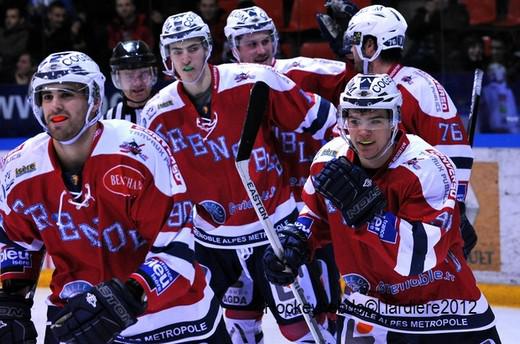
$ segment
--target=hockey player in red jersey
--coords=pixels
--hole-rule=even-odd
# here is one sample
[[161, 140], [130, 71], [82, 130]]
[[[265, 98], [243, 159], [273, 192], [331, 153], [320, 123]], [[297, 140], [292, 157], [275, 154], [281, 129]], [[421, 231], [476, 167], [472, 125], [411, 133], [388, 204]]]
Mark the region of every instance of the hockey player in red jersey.
[[[306, 91], [315, 93], [337, 104], [339, 96], [349, 79], [354, 75], [353, 66], [339, 61], [324, 59], [316, 59], [305, 57], [298, 57], [287, 59], [279, 59], [275, 58], [278, 48], [278, 32], [272, 19], [261, 7], [254, 6], [246, 8], [233, 10], [229, 15], [224, 30], [234, 58], [241, 63], [257, 63], [272, 66], [276, 71], [285, 75]], [[301, 198], [303, 186], [309, 174], [309, 170], [313, 157], [325, 142], [317, 141], [310, 135], [306, 133], [297, 133], [293, 131], [284, 131], [279, 128], [275, 127], [279, 152], [284, 168], [289, 173], [289, 182], [300, 210], [303, 205]], [[327, 296], [327, 308], [332, 314], [336, 313], [340, 298], [339, 275], [333, 259], [332, 247], [329, 245], [317, 251], [315, 262], [320, 264]], [[226, 321], [229, 327], [233, 316], [236, 322], [245, 321], [240, 312], [229, 310], [234, 304], [226, 304], [226, 297], [223, 304], [226, 308]], [[244, 294], [249, 292], [243, 288], [251, 287], [251, 283], [246, 283], [242, 276], [240, 283], [242, 290], [235, 286], [227, 294]]]
[[[429, 74], [417, 68], [400, 65], [402, 50], [404, 46], [407, 24], [403, 16], [393, 8], [380, 5], [373, 5], [361, 9], [350, 20], [344, 35], [344, 47], [350, 47], [353, 55], [356, 72], [363, 73], [388, 73], [397, 84], [403, 96], [402, 116], [400, 127], [408, 133], [417, 135], [452, 159], [456, 167], [459, 184], [457, 192], [457, 198], [462, 217], [461, 230], [465, 242], [464, 251], [466, 257], [477, 243], [477, 237], [475, 231], [465, 215], [465, 201], [473, 160], [473, 154], [462, 121], [452, 100], [442, 85]], [[348, 2], [348, 0], [335, 0], [335, 2]]]
[[[267, 244], [267, 238], [243, 187], [235, 166], [234, 159], [246, 112], [250, 90], [255, 82], [263, 81], [271, 87], [265, 124], [258, 137], [253, 152], [251, 174], [273, 223], [278, 227], [297, 216], [296, 204], [277, 154], [272, 127], [276, 125], [287, 131], [306, 132], [318, 141], [330, 134], [335, 121], [335, 107], [318, 95], [305, 92], [299, 88], [288, 78], [268, 67], [257, 64], [227, 64], [214, 66], [207, 63], [212, 47], [209, 29], [199, 16], [189, 11], [169, 17], [164, 23], [161, 36], [161, 54], [167, 71], [176, 75], [178, 80], [161, 90], [145, 107], [142, 114], [143, 124], [154, 131], [168, 142], [181, 169], [189, 169], [184, 175], [194, 204], [194, 219], [197, 256], [203, 265], [208, 266], [212, 274], [212, 284], [218, 296], [223, 296], [226, 290], [237, 281], [241, 274], [249, 276], [254, 285], [250, 294], [237, 297], [239, 305], [248, 320], [235, 325], [231, 330], [237, 341], [261, 342], [261, 317], [266, 303], [270, 306], [285, 336], [294, 341], [304, 341], [312, 338], [301, 315], [280, 310], [295, 300], [279, 287], [271, 286], [265, 279], [260, 259]], [[178, 209], [183, 212], [189, 210], [189, 203], [185, 209]]]
[[195, 261], [192, 225], [187, 217], [174, 219], [168, 216], [186, 197], [186, 184], [167, 145], [152, 132], [130, 122], [119, 120], [100, 121], [105, 78], [94, 61], [84, 53], [69, 51], [49, 55], [39, 66], [31, 81], [30, 96], [34, 115], [46, 132], [27, 140], [0, 160], [0, 178], [2, 185], [0, 196], [0, 235], [2, 288], [0, 292], [0, 343], [35, 343], [36, 333], [31, 319], [32, 289], [37, 281], [44, 251], [49, 254], [55, 266], [50, 286], [51, 294], [48, 299], [48, 324], [44, 343], [128, 343], [229, 342], [219, 303], [209, 285], [209, 272]]
[[265, 273], [271, 282], [283, 285], [290, 283], [296, 277], [285, 269], [286, 265], [294, 271], [311, 256], [313, 251], [321, 245], [318, 232], [330, 231], [337, 264], [345, 285], [345, 294], [339, 312], [338, 343], [364, 342], [377, 343], [499, 343], [492, 310], [476, 285], [475, 279], [463, 256], [463, 242], [459, 230], [460, 218], [457, 201], [457, 180], [454, 166], [449, 158], [417, 136], [405, 133], [398, 128], [402, 97], [395, 82], [386, 74], [365, 75], [359, 74], [348, 83], [340, 101], [338, 120], [338, 127], [342, 135], [326, 144], [318, 153], [311, 167], [311, 174], [304, 188], [303, 198], [305, 205], [296, 222], [285, 227], [279, 234], [284, 250], [284, 262], [279, 261], [269, 247], [264, 254]]

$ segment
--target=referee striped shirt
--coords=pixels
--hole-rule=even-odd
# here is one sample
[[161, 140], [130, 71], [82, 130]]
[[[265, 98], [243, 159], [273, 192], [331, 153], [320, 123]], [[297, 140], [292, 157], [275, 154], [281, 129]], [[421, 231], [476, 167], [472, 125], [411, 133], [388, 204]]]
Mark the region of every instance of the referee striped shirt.
[[132, 108], [127, 105], [125, 101], [121, 101], [113, 107], [108, 110], [105, 116], [105, 119], [120, 119], [129, 121], [139, 125], [140, 118], [140, 114], [143, 108]]

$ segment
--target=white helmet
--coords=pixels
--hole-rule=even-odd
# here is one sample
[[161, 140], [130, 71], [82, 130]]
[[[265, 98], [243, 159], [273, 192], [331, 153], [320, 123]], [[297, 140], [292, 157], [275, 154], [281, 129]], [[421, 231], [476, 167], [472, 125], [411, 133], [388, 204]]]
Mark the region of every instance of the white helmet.
[[[404, 45], [407, 26], [406, 20], [398, 11], [393, 8], [380, 5], [374, 5], [363, 8], [352, 17], [350, 21], [345, 35], [349, 39], [351, 44], [356, 48], [358, 54], [364, 61], [366, 65], [374, 60], [380, 55], [381, 51], [394, 48], [403, 49]], [[372, 36], [376, 38], [377, 42], [377, 50], [372, 57], [368, 57], [364, 56], [361, 49], [365, 36]], [[365, 74], [368, 71], [364, 70]]]
[[186, 12], [170, 16], [165, 20], [160, 37], [160, 52], [166, 71], [165, 73], [174, 76], [174, 69], [170, 59], [169, 45], [173, 43], [198, 37], [202, 38], [203, 43], [207, 49], [206, 63], [211, 55], [212, 47], [212, 41], [210, 29], [200, 16], [191, 11]]
[[[29, 100], [32, 106], [33, 112], [36, 118], [45, 131], [48, 132], [48, 128], [45, 122], [42, 106], [40, 92], [45, 89], [45, 85], [67, 83], [75, 83], [84, 85], [88, 92], [88, 109], [85, 118], [85, 124], [78, 134], [71, 139], [61, 142], [67, 144], [74, 143], [83, 133], [88, 128], [96, 123], [102, 115], [102, 103], [104, 95], [104, 88], [105, 78], [98, 66], [89, 56], [81, 52], [73, 51], [65, 51], [51, 54], [39, 64], [38, 68], [32, 78], [29, 89]], [[97, 111], [94, 117], [89, 120], [89, 115], [96, 102], [99, 104]]]
[[348, 109], [386, 109], [391, 111], [391, 121], [392, 135], [387, 146], [378, 157], [383, 155], [390, 146], [392, 145], [398, 130], [398, 125], [400, 121], [400, 111], [402, 104], [402, 95], [393, 79], [388, 74], [358, 74], [347, 83], [344, 91], [340, 95], [340, 100], [338, 108], [338, 128], [343, 138], [349, 142], [351, 147], [354, 147], [347, 135], [347, 127], [345, 120], [348, 116]]
[[256, 6], [246, 8], [233, 10], [228, 16], [224, 32], [227, 39], [231, 46], [232, 53], [236, 60], [240, 61], [238, 50], [238, 40], [240, 36], [257, 32], [270, 31], [273, 44], [273, 56], [276, 55], [278, 43], [278, 33], [275, 25], [273, 21], [264, 10]]

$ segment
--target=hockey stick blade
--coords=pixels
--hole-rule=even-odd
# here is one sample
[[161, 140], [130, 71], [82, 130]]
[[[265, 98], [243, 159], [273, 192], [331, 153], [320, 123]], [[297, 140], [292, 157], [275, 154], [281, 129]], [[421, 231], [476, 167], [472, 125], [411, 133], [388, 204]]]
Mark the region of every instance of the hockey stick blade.
[[482, 86], [483, 72], [482, 70], [477, 68], [474, 74], [474, 79], [473, 83], [470, 110], [468, 122], [468, 139], [470, 146], [473, 146], [475, 132], [477, 121], [480, 98]]
[[254, 84], [251, 91], [245, 122], [243, 128], [236, 158], [237, 162], [249, 159], [259, 129], [263, 120], [264, 115], [267, 109], [269, 93], [270, 88], [265, 82], [259, 81]]

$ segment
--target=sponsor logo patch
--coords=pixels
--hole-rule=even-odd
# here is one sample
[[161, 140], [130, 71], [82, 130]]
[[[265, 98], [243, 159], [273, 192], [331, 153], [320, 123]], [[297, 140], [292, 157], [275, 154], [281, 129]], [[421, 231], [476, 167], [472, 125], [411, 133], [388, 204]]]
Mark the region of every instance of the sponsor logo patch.
[[360, 275], [355, 273], [350, 273], [352, 274], [347, 274], [342, 276], [344, 282], [346, 286], [345, 291], [346, 294], [350, 294], [356, 292], [366, 295], [371, 288], [369, 283], [367, 279]]
[[201, 204], [204, 208], [210, 215], [213, 221], [221, 225], [225, 223], [226, 219], [226, 215], [225, 208], [220, 204], [214, 201], [210, 200], [206, 200], [201, 202]]
[[395, 244], [397, 239], [397, 232], [395, 227], [396, 223], [396, 218], [393, 214], [389, 213], [385, 213], [384, 215], [377, 215], [369, 222], [367, 230], [377, 235], [382, 241], [390, 243]]
[[22, 166], [22, 167], [15, 168], [15, 177], [17, 178], [27, 173], [33, 172], [36, 171], [36, 163], [30, 163], [30, 164]]
[[106, 172], [103, 178], [103, 184], [108, 191], [124, 196], [129, 196], [134, 195], [143, 190], [144, 176], [141, 172], [134, 168], [126, 165], [117, 165]]

